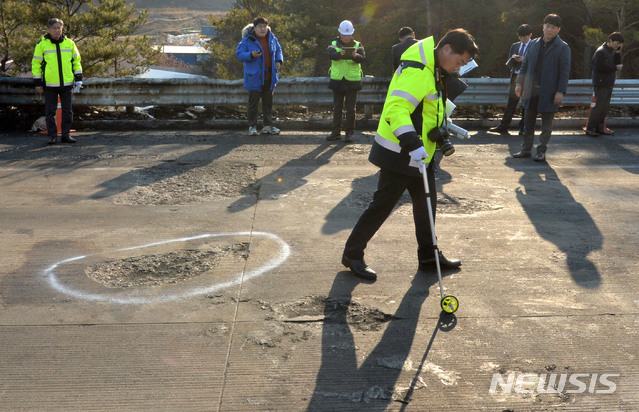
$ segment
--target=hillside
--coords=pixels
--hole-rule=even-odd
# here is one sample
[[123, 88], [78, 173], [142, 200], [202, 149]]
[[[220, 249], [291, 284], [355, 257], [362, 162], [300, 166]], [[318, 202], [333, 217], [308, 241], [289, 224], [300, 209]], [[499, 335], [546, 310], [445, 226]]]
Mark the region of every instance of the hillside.
[[145, 8], [149, 9], [154, 8], [160, 9], [167, 8], [196, 11], [217, 12], [225, 12], [232, 8], [235, 0], [190, 0], [186, 1], [182, 0], [127, 0], [127, 3], [131, 4], [135, 4], [137, 8]]
[[207, 0], [195, 1], [161, 0], [128, 0], [128, 3], [135, 5], [137, 9], [147, 9], [149, 13], [147, 23], [135, 32], [139, 35], [146, 35], [152, 38], [155, 43], [163, 43], [167, 34], [175, 35], [182, 34], [187, 30], [199, 29], [203, 26], [210, 26], [209, 16], [221, 17], [233, 6], [234, 0]]

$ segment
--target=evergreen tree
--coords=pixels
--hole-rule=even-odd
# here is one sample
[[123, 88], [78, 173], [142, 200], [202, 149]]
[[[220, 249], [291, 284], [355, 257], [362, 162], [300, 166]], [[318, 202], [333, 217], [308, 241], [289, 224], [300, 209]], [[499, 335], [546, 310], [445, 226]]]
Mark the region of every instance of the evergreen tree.
[[29, 23], [33, 17], [32, 9], [29, 4], [22, 0], [2, 0], [2, 7], [0, 7], [0, 73], [5, 73], [13, 75], [17, 74], [20, 70], [20, 63], [30, 59], [33, 54], [34, 39], [38, 37], [38, 31]]
[[[596, 48], [607, 41], [609, 34], [616, 31], [621, 32], [625, 38], [621, 53], [624, 66], [620, 77], [637, 77], [639, 70], [639, 0], [585, 0], [585, 5], [591, 18], [583, 25], [585, 44], [591, 50], [590, 57]], [[586, 67], [591, 67], [588, 63]]]

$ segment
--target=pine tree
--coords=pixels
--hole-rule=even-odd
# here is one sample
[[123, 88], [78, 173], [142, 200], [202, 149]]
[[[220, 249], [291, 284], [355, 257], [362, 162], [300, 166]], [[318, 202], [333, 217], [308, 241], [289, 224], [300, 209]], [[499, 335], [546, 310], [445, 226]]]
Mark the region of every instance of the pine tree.
[[62, 19], [64, 23], [64, 35], [75, 41], [82, 57], [83, 72], [86, 77], [121, 77], [135, 74], [157, 61], [161, 52], [152, 46], [151, 41], [145, 36], [135, 36], [135, 31], [145, 23], [147, 18], [146, 10], [138, 12], [134, 6], [127, 6], [126, 0], [27, 0], [3, 1], [2, 13], [3, 46], [1, 50], [4, 61], [14, 59], [15, 65], [12, 74], [27, 74], [30, 69], [34, 46], [46, 32], [46, 22], [53, 17]]

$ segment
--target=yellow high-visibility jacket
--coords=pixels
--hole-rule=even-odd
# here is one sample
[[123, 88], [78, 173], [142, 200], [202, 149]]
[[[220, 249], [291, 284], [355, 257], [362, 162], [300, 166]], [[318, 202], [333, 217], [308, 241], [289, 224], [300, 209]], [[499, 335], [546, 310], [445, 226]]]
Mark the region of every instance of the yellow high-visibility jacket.
[[72, 86], [74, 81], [81, 81], [82, 77], [81, 56], [74, 42], [70, 39], [62, 35], [58, 41], [53, 39], [47, 33], [35, 47], [34, 54], [32, 60], [32, 73], [36, 86], [57, 87]]
[[[345, 58], [347, 59], [332, 60], [329, 72], [331, 80], [340, 80], [345, 79], [348, 81], [360, 81], [363, 73], [361, 68], [361, 64], [349, 58]], [[334, 48], [339, 53], [342, 49], [337, 45], [337, 41], [335, 39], [329, 47]], [[359, 41], [355, 41], [355, 50], [359, 49], [360, 45]]]
[[[432, 36], [415, 43], [401, 57], [402, 63], [394, 74], [387, 94], [369, 160], [377, 166], [405, 174], [419, 175], [418, 164], [407, 154], [423, 145], [430, 157], [425, 162], [430, 163], [437, 145], [426, 137], [429, 131], [442, 125], [445, 111], [442, 88], [437, 86], [435, 60], [435, 44]], [[421, 104], [422, 125], [414, 125], [410, 116]], [[444, 80], [440, 79], [442, 85]]]

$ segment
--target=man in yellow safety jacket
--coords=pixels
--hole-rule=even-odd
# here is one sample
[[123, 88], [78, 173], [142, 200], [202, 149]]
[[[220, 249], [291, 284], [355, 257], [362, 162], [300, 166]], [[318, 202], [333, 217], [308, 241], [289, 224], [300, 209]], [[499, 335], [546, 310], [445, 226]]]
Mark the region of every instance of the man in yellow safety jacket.
[[[364, 261], [364, 248], [390, 214], [403, 193], [408, 190], [412, 200], [418, 250], [419, 270], [425, 270], [435, 265], [434, 248], [428, 214], [426, 194], [421, 174], [425, 167], [429, 184], [432, 209], [435, 217], [436, 199], [435, 181], [432, 158], [437, 146], [447, 156], [455, 150], [447, 139], [443, 126], [447, 96], [446, 83], [447, 77], [455, 73], [475, 56], [478, 50], [473, 37], [465, 29], [455, 29], [446, 33], [436, 46], [432, 37], [424, 39], [410, 47], [402, 56], [402, 62], [392, 78], [368, 161], [381, 168], [378, 186], [372, 201], [359, 219], [345, 245], [342, 262], [355, 276], [371, 280], [376, 279], [377, 275]], [[438, 251], [441, 268], [458, 268], [461, 264], [460, 260], [448, 260]]]
[[82, 86], [82, 71], [80, 54], [74, 42], [62, 34], [64, 24], [62, 20], [54, 18], [47, 22], [48, 32], [35, 47], [32, 63], [32, 73], [37, 93], [45, 93], [45, 106], [47, 129], [49, 139], [48, 144], [55, 144], [57, 140], [57, 134], [56, 113], [59, 95], [62, 110], [61, 129], [61, 142], [76, 143], [75, 139], [70, 136], [70, 132], [73, 119], [72, 104], [72, 93], [78, 92]]
[[345, 20], [340, 23], [338, 30], [339, 36], [332, 41], [328, 48], [328, 53], [331, 60], [329, 88], [333, 90], [333, 117], [332, 132], [326, 139], [330, 141], [341, 140], [343, 109], [346, 113], [344, 129], [345, 133], [344, 142], [352, 142], [355, 125], [355, 111], [358, 91], [362, 89], [362, 71], [361, 64], [366, 60], [364, 48], [360, 41], [355, 41], [353, 37], [355, 29], [351, 21]]

